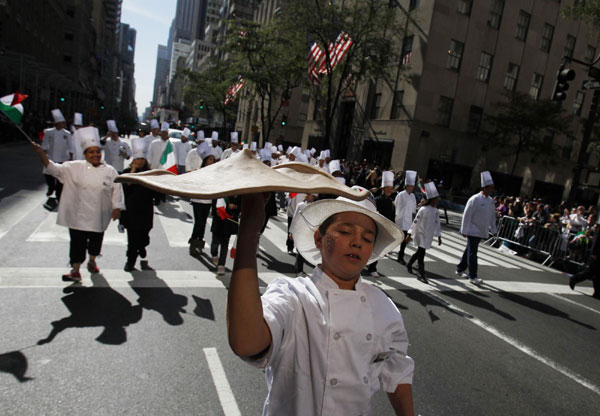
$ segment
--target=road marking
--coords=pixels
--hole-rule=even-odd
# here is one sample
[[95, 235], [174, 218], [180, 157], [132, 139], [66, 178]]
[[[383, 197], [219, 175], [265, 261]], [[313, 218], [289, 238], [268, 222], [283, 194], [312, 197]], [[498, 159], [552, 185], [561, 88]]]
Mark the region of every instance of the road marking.
[[241, 414], [230, 386], [218, 354], [216, 348], [204, 348], [203, 350], [207, 360], [209, 367], [217, 392], [225, 416], [237, 416]]
[[[498, 266], [511, 269], [516, 269], [518, 270], [522, 268], [513, 264], [500, 259], [495, 257], [489, 254], [484, 250], [478, 250], [478, 259], [482, 259], [493, 264], [494, 266]], [[462, 253], [465, 249], [465, 245], [460, 245], [451, 239], [443, 239], [443, 243], [442, 247], [451, 247], [460, 251], [462, 259]]]
[[[570, 303], [576, 305], [589, 311], [595, 313], [600, 314], [600, 311], [595, 309], [579, 303], [560, 295], [552, 293], [548, 293], [548, 295], [552, 296], [568, 303]], [[576, 294], [579, 292], [579, 288], [577, 292], [571, 292], [571, 294]]]
[[[170, 247], [188, 247], [189, 245], [188, 241], [193, 231], [193, 216], [190, 218], [179, 202], [165, 202], [167, 203], [162, 203], [157, 207], [155, 207], [155, 214], [158, 218], [161, 224], [163, 230], [166, 236]], [[210, 224], [207, 223], [208, 228]]]
[[45, 198], [41, 192], [37, 191], [19, 191], [14, 194], [0, 200], [0, 211], [2, 214], [0, 217], [0, 239], [6, 235], [12, 228], [24, 218], [29, 215], [31, 211], [42, 204]]

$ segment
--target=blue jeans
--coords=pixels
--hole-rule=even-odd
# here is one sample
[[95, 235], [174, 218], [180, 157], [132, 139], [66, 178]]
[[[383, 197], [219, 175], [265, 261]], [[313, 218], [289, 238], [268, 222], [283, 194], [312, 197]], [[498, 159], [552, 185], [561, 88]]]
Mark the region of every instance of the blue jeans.
[[472, 236], [467, 236], [467, 245], [460, 262], [457, 266], [457, 271], [462, 272], [468, 268], [469, 270], [469, 278], [473, 278], [477, 277], [477, 254], [478, 248], [481, 238]]

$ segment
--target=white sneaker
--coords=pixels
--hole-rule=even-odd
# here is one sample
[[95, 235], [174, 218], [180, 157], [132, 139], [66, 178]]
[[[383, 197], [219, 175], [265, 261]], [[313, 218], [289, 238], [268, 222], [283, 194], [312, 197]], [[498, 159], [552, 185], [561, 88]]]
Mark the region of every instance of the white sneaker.
[[370, 276], [374, 277], [378, 277], [380, 276], [378, 272], [376, 271], [374, 271], [370, 273]]
[[305, 272], [301, 272], [297, 274], [297, 277], [308, 277], [308, 276]]
[[480, 286], [483, 282], [483, 280], [481, 278], [477, 277], [473, 278], [471, 278], [469, 279], [470, 283], [475, 284], [473, 285]]
[[468, 273], [464, 272], [465, 271], [461, 272], [457, 270], [455, 270], [455, 274], [458, 276], [465, 278], [467, 278], [468, 280], [469, 276]]
[[225, 273], [225, 266], [218, 266], [217, 273], [217, 275], [224, 275]]

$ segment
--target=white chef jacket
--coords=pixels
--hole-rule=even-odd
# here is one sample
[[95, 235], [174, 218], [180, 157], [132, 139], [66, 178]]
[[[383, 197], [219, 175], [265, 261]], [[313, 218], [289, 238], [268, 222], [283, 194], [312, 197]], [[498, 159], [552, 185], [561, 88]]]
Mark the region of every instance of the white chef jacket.
[[405, 189], [396, 196], [394, 203], [396, 211], [395, 216], [395, 222], [403, 231], [407, 231], [411, 227], [413, 220], [413, 215], [416, 211], [417, 204], [415, 195], [412, 193], [409, 194]]
[[55, 162], [60, 163], [70, 160], [70, 153], [72, 153], [74, 148], [73, 143], [72, 136], [70, 132], [64, 129], [59, 131], [54, 128], [44, 129], [44, 137], [41, 146], [43, 150], [45, 150], [49, 159]]
[[118, 175], [117, 171], [111, 166], [103, 162], [100, 166], [95, 167], [88, 162], [79, 160], [57, 164], [51, 161], [47, 168], [47, 172], [58, 179], [64, 185], [59, 205], [57, 224], [81, 231], [104, 232], [109, 225], [113, 209], [125, 210], [123, 190], [120, 183], [113, 183]]
[[222, 154], [220, 160], [224, 160], [230, 157], [234, 154], [239, 152], [239, 150], [236, 150], [235, 153], [231, 147], [226, 149], [225, 149]]
[[470, 197], [465, 207], [462, 220], [460, 233], [467, 236], [486, 238], [488, 237], [488, 232], [494, 234], [497, 232], [495, 207], [493, 198], [484, 196], [481, 192]]
[[156, 140], [162, 140], [161, 136], [159, 135], [155, 136], [151, 134], [148, 134], [150, 135], [146, 135], [143, 139], [145, 140], [145, 152], [147, 156], [148, 152], [151, 143]]
[[289, 194], [290, 193], [286, 194], [287, 204], [287, 216], [291, 218], [293, 218], [294, 214], [295, 214], [297, 205], [305, 200], [306, 194], [302, 193], [297, 193], [292, 199]]
[[432, 244], [433, 238], [441, 236], [441, 232], [438, 208], [427, 205], [420, 208], [408, 232], [411, 235], [416, 246], [426, 249], [430, 249]]
[[[187, 155], [192, 148], [192, 144], [189, 140], [184, 143], [179, 139], [173, 139], [172, 141], [176, 155], [177, 160], [179, 165], [184, 165], [184, 161], [186, 160]], [[179, 172], [182, 173], [184, 172]]]
[[[122, 172], [124, 168], [124, 163], [125, 159], [129, 159], [131, 156], [131, 150], [129, 144], [121, 140], [113, 140], [112, 138], [108, 138], [104, 146], [104, 158], [107, 164], [108, 164], [115, 168], [118, 172]], [[126, 155], [126, 157], [122, 155]]]
[[[160, 139], [154, 140], [150, 145], [148, 151], [147, 158], [150, 164], [151, 169], [160, 169], [161, 167], [160, 160], [163, 153], [166, 147], [167, 143], [170, 139], [164, 140]], [[174, 152], [175, 158], [175, 165], [179, 164], [178, 161], [176, 152]], [[172, 145], [174, 143], [171, 141]]]
[[[217, 146], [212, 148], [214, 156], [216, 160], [220, 160], [222, 156], [223, 152], [223, 151], [221, 147], [217, 145]], [[211, 145], [212, 147], [212, 144]]]
[[264, 318], [272, 333], [272, 342], [267, 353], [261, 358], [244, 360], [257, 367], [264, 368], [269, 392], [263, 410], [263, 415], [325, 415], [330, 416], [371, 415], [370, 400], [374, 393], [381, 389], [387, 392], [394, 392], [398, 384], [411, 384], [415, 364], [407, 354], [408, 340], [402, 317], [394, 303], [379, 289], [358, 279], [354, 290], [342, 290], [317, 266], [311, 277], [299, 278], [278, 278], [269, 285], [266, 292], [261, 298]]

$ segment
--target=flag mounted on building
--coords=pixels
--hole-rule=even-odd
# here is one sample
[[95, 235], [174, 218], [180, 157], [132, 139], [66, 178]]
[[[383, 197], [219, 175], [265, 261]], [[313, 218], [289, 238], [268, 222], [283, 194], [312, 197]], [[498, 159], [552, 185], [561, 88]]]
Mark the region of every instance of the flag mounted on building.
[[308, 73], [309, 79], [313, 85], [320, 84], [320, 78], [319, 69], [324, 61], [325, 55], [323, 51], [315, 41], [311, 46], [309, 52], [307, 59], [308, 63]]
[[245, 84], [245, 80], [241, 77], [240, 76], [238, 81], [228, 89], [224, 103], [226, 106], [229, 102], [233, 101], [241, 89], [243, 88]]
[[175, 174], [178, 174], [173, 146], [173, 145], [169, 139], [165, 148], [161, 156], [160, 161], [160, 166], [165, 169]]
[[23, 116], [24, 108], [21, 102], [27, 98], [27, 95], [16, 92], [16, 93], [4, 96], [0, 98], [0, 110], [16, 124], [19, 124]]

